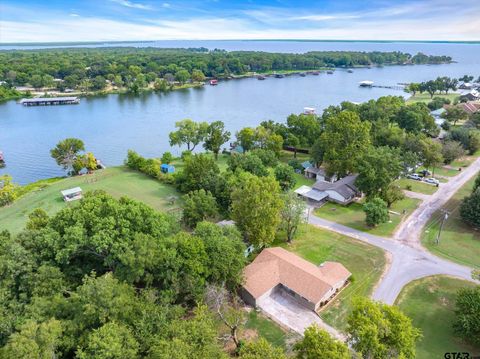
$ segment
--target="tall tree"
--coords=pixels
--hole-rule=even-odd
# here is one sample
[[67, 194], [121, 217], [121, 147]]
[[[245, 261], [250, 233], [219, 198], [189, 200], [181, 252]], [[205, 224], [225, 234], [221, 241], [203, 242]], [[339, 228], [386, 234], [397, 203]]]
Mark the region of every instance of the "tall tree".
[[8, 175], [2, 175], [4, 176], [0, 176], [0, 207], [10, 204], [14, 202], [18, 195], [18, 191], [17, 190], [18, 186], [14, 183], [12, 181], [12, 177]]
[[296, 181], [294, 169], [290, 166], [288, 164], [280, 163], [275, 167], [274, 172], [276, 180], [279, 182], [280, 186], [283, 191], [287, 191], [291, 189], [295, 186]]
[[183, 212], [183, 220], [190, 228], [194, 228], [199, 222], [209, 219], [215, 218], [218, 214], [218, 210], [215, 198], [209, 191], [205, 191], [204, 189], [194, 191], [190, 192], [183, 197], [184, 201]]
[[442, 147], [441, 143], [430, 138], [425, 138], [420, 142], [421, 150], [421, 156], [423, 160], [423, 163], [426, 168], [432, 168], [432, 173], [434, 173], [436, 167], [440, 166], [443, 163], [444, 159], [442, 155]]
[[370, 199], [363, 205], [363, 209], [366, 215], [366, 225], [373, 227], [379, 224], [387, 222], [389, 218], [387, 204], [381, 198], [375, 197]]
[[383, 198], [388, 188], [395, 179], [399, 177], [403, 169], [400, 156], [400, 150], [388, 147], [370, 147], [363, 157], [359, 159], [357, 167], [358, 172], [358, 176], [355, 183], [359, 189], [369, 197], [379, 196]]
[[81, 152], [85, 151], [84, 143], [80, 139], [72, 138], [68, 138], [61, 141], [57, 144], [55, 148], [50, 151], [52, 159], [53, 157], [58, 165], [62, 166], [63, 170], [69, 170], [69, 173], [76, 174], [74, 167], [75, 162], [77, 161], [79, 157]]
[[457, 121], [463, 121], [467, 120], [468, 116], [468, 114], [463, 108], [456, 106], [451, 106], [442, 114], [442, 118], [443, 118], [449, 122], [452, 122], [454, 126], [456, 125]]
[[471, 195], [463, 199], [460, 208], [460, 215], [463, 221], [467, 223], [476, 228], [480, 228], [480, 189], [477, 188]]
[[342, 177], [352, 172], [356, 171], [358, 159], [361, 158], [368, 149], [370, 145], [370, 128], [371, 126], [369, 122], [362, 122], [356, 113], [349, 111], [343, 111], [336, 115], [330, 116], [326, 121], [325, 128], [320, 138], [321, 144], [323, 148], [323, 160], [326, 166], [326, 169], [329, 174], [336, 174]]
[[195, 122], [190, 119], [184, 119], [186, 120], [179, 121], [175, 123], [176, 131], [170, 132], [169, 136], [170, 140], [170, 145], [172, 146], [176, 145], [180, 146], [184, 144], [187, 146], [187, 150], [193, 151], [198, 144], [204, 140], [207, 132], [208, 123], [204, 122]]
[[348, 348], [344, 343], [332, 338], [328, 332], [315, 325], [310, 325], [304, 332], [304, 337], [294, 345], [294, 349], [297, 359], [349, 359], [351, 356]]
[[260, 248], [268, 245], [273, 242], [277, 228], [280, 223], [280, 212], [283, 204], [278, 183], [275, 179], [269, 176], [260, 178], [249, 173], [242, 173], [239, 178], [232, 192], [232, 217], [235, 221], [237, 225], [249, 242]]
[[208, 125], [205, 138], [204, 148], [213, 152], [215, 156], [215, 159], [218, 159], [218, 154], [222, 145], [230, 139], [230, 132], [225, 130], [223, 121], [215, 121]]
[[378, 359], [389, 358], [400, 358], [411, 359], [415, 358], [415, 350], [416, 342], [421, 336], [420, 331], [412, 325], [411, 319], [405, 315], [395, 306], [391, 306], [381, 303], [372, 301], [366, 298], [359, 297], [353, 300], [353, 308], [347, 319], [348, 324], [347, 328], [348, 342], [356, 351], [360, 353], [366, 358]]
[[285, 230], [287, 238], [287, 242], [290, 243], [294, 238], [298, 228], [301, 224], [306, 222], [306, 212], [307, 208], [305, 202], [294, 193], [292, 192], [287, 192], [284, 196], [284, 205], [281, 212], [281, 219], [282, 217], [281, 227]]
[[254, 129], [250, 127], [245, 127], [236, 133], [236, 136], [237, 140], [242, 147], [245, 152], [248, 151], [253, 148], [253, 147], [255, 143], [255, 129]]

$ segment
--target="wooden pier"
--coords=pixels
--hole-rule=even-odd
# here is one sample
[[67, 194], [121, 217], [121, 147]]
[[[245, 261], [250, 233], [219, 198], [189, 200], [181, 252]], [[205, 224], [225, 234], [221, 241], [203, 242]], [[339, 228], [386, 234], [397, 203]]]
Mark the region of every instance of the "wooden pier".
[[37, 106], [58, 105], [62, 105], [79, 104], [81, 100], [77, 97], [53, 97], [49, 98], [42, 98], [22, 99], [19, 103], [25, 106]]

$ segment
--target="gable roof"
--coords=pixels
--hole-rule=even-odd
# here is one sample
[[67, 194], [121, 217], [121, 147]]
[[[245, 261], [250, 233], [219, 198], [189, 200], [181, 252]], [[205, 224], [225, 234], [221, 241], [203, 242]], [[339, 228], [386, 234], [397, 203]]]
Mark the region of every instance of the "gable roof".
[[345, 198], [349, 198], [353, 196], [359, 192], [357, 187], [355, 186], [355, 182], [358, 175], [349, 175], [333, 183], [321, 181], [317, 181], [312, 187], [314, 189], [320, 191], [335, 191], [341, 195]]
[[347, 280], [351, 274], [342, 264], [335, 262], [326, 262], [319, 267], [284, 249], [279, 247], [264, 249], [251, 264], [246, 267], [244, 273], [245, 281], [244, 288], [256, 299], [258, 298], [277, 285], [281, 284], [313, 303], [318, 303], [337, 282]]

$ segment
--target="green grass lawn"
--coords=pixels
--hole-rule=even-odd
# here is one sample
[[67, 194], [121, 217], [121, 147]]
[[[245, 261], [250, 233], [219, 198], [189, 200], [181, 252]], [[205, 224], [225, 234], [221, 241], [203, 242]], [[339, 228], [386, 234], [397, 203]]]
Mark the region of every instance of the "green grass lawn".
[[470, 194], [475, 180], [474, 178], [468, 182], [458, 191], [454, 195], [443, 208], [450, 212], [449, 217], [445, 223], [440, 240], [439, 246], [436, 243], [436, 238], [439, 228], [442, 216], [441, 212], [437, 211], [431, 218], [424, 229], [422, 240], [423, 245], [429, 250], [435, 254], [456, 262], [478, 268], [480, 268], [480, 232], [475, 230], [461, 220], [459, 213], [459, 207], [462, 199]]
[[[436, 167], [434, 171], [433, 172], [433, 177], [435, 177], [437, 175], [447, 177], [451, 177], [455, 176], [460, 173], [459, 172], [458, 169], [454, 169], [442, 167]], [[425, 169], [424, 167], [419, 167], [421, 168], [418, 168], [417, 172], [419, 172]], [[431, 172], [432, 172], [432, 169], [430, 168], [427, 169]]]
[[289, 333], [287, 332], [274, 322], [266, 317], [262, 314], [258, 313], [254, 310], [251, 310], [247, 317], [247, 320], [245, 324], [245, 329], [255, 330], [259, 336], [264, 338], [273, 345], [286, 349], [287, 344], [286, 341]]
[[[410, 103], [414, 103], [419, 102], [428, 103], [432, 101], [432, 99], [428, 93], [417, 93], [416, 95], [411, 97], [407, 100], [407, 104]], [[446, 94], [442, 93], [443, 94], [436, 94], [432, 97], [439, 97], [448, 99], [453, 103], [454, 100], [459, 97], [459, 94], [454, 93], [450, 93]]]
[[370, 294], [382, 274], [386, 261], [384, 253], [382, 250], [351, 238], [332, 232], [309, 225], [304, 225], [300, 228], [296, 237], [290, 245], [284, 242], [275, 244], [280, 245], [288, 250], [296, 253], [305, 259], [317, 265], [327, 261], [337, 261], [343, 264], [353, 275], [353, 282], [340, 293], [337, 297], [330, 305], [320, 312], [321, 318], [331, 325], [341, 330], [345, 329], [346, 325], [346, 319], [351, 307], [351, 299], [358, 295], [366, 296]]
[[14, 233], [16, 233], [23, 229], [29, 213], [35, 209], [40, 207], [47, 211], [47, 213], [52, 214], [69, 205], [74, 205], [74, 202], [68, 204], [63, 201], [60, 191], [78, 186], [84, 191], [100, 189], [104, 190], [113, 196], [118, 198], [122, 196], [126, 196], [143, 202], [155, 209], [160, 210], [170, 210], [175, 208], [179, 205], [170, 205], [166, 198], [171, 195], [179, 195], [173, 187], [164, 184], [141, 173], [126, 168], [127, 167], [114, 167], [98, 171], [91, 175], [73, 177], [64, 179], [57, 181], [37, 190], [31, 191], [20, 198], [11, 205], [0, 209], [0, 230], [6, 229]]
[[[419, 204], [421, 200], [406, 197], [406, 198], [393, 204], [390, 210], [400, 214], [390, 214], [390, 221], [379, 225], [373, 228], [366, 225], [365, 220], [365, 212], [364, 214], [362, 203], [352, 203], [346, 206], [332, 203], [327, 203], [320, 208], [316, 209], [314, 213], [319, 217], [336, 222], [343, 225], [376, 235], [383, 236], [392, 236], [396, 228], [404, 217], [409, 215]], [[405, 214], [402, 213], [405, 209]]]
[[[293, 152], [282, 150], [280, 154], [280, 161], [287, 163], [288, 163], [289, 160], [295, 159], [294, 154]], [[308, 161], [310, 160], [310, 156], [309, 154], [297, 153], [296, 158], [298, 160], [301, 162]]]
[[[415, 180], [406, 178], [402, 178], [402, 179], [396, 181], [395, 183], [400, 186], [401, 189], [409, 190], [411, 191], [420, 193], [430, 195], [436, 192], [438, 188], [434, 185], [432, 185]], [[406, 188], [410, 185], [411, 189]]]
[[473, 347], [465, 343], [454, 334], [452, 326], [455, 317], [454, 308], [456, 292], [461, 288], [474, 286], [474, 284], [464, 281], [447, 277], [439, 276], [434, 276], [421, 279], [408, 284], [402, 291], [397, 299], [397, 304], [403, 312], [413, 320], [413, 325], [422, 330], [423, 338], [418, 342], [416, 357], [420, 359], [443, 358], [445, 352], [469, 352], [471, 357], [475, 355], [480, 355], [480, 347]]

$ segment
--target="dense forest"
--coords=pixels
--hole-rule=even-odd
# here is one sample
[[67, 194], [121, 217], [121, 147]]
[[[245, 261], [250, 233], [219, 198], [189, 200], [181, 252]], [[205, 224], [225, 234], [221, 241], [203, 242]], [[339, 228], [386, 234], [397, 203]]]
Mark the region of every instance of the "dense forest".
[[128, 87], [137, 81], [136, 87], [144, 87], [146, 83], [154, 83], [157, 79], [172, 82], [203, 81], [205, 77], [227, 77], [231, 75], [241, 75], [250, 72], [258, 72], [319, 69], [327, 67], [344, 67], [403, 64], [431, 64], [451, 62], [451, 58], [447, 56], [430, 56], [420, 53], [413, 56], [403, 52], [310, 52], [298, 54], [239, 51], [229, 52], [222, 50], [209, 51], [204, 48], [179, 49], [139, 48], [105, 48], [97, 49], [82, 48], [78, 49], [54, 49], [23, 51], [0, 51], [0, 79], [12, 85], [19, 86], [30, 85], [36, 88], [55, 87], [60, 90], [68, 88], [72, 89], [101, 90], [107, 85], [106, 79], [119, 87]]

